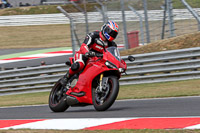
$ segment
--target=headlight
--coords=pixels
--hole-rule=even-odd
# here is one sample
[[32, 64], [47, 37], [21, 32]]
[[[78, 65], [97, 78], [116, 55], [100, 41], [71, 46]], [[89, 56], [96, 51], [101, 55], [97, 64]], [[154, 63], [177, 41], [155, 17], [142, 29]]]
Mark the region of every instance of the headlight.
[[108, 61], [106, 61], [105, 64], [108, 68], [114, 68], [118, 69], [118, 67], [114, 64]]

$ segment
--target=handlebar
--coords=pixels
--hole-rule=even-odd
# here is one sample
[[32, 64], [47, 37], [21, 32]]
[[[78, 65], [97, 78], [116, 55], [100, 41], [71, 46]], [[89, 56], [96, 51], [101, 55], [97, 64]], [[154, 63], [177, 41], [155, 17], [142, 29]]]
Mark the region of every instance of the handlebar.
[[99, 53], [96, 53], [92, 51], [89, 52], [84, 55], [86, 58], [92, 57], [96, 57], [94, 56], [99, 57], [103, 57], [103, 54]]
[[97, 53], [95, 53], [95, 56], [98, 57], [103, 57], [103, 54]]

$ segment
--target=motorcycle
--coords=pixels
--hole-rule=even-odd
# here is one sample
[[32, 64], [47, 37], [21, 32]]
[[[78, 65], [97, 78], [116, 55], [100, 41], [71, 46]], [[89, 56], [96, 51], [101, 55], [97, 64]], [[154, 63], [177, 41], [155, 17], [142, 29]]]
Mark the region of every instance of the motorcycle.
[[[127, 66], [124, 60], [121, 58], [117, 47], [109, 47], [104, 49], [103, 54], [96, 53], [95, 57], [90, 57], [87, 62], [85, 68], [80, 72], [74, 75], [68, 80], [66, 85], [64, 87], [60, 82], [61, 78], [56, 82], [51, 91], [49, 97], [49, 105], [50, 109], [54, 112], [63, 112], [71, 106], [80, 106], [93, 105], [97, 111], [104, 111], [111, 107], [118, 95], [119, 89], [119, 80], [122, 73], [125, 73]], [[69, 65], [73, 63], [73, 57], [70, 57], [70, 62], [66, 63]], [[134, 61], [134, 57], [132, 56], [127, 57], [130, 61]]]

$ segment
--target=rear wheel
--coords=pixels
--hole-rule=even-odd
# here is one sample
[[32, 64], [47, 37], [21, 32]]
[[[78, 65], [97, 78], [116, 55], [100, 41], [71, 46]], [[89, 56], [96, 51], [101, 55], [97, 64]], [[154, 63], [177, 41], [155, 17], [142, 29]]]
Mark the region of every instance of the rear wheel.
[[109, 76], [108, 79], [108, 81], [106, 85], [105, 90], [104, 88], [101, 92], [99, 89], [99, 85], [94, 87], [92, 90], [92, 97], [94, 108], [98, 111], [104, 111], [111, 107], [115, 100], [116, 100], [119, 90], [119, 82], [117, 78], [118, 77], [113, 76]]
[[60, 80], [58, 81], [57, 82], [52, 89], [49, 96], [49, 106], [52, 111], [57, 112], [63, 112], [69, 107], [66, 101], [65, 102], [66, 94], [65, 95], [66, 91], [65, 88], [61, 85]]

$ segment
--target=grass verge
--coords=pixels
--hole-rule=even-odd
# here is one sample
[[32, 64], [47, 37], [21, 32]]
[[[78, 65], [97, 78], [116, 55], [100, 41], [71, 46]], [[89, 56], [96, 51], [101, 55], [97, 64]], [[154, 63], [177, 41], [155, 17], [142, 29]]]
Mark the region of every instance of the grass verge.
[[[132, 99], [151, 98], [171, 97], [190, 96], [199, 96], [200, 94], [200, 78], [195, 80], [180, 81], [174, 82], [154, 83], [144, 84], [132, 85], [124, 86], [120, 86], [120, 91], [117, 100], [123, 99]], [[7, 106], [29, 105], [46, 104], [48, 103], [48, 98], [49, 92], [42, 92], [40, 93], [21, 94], [17, 95], [0, 96], [0, 107]]]
[[[13, 8], [9, 8], [1, 9], [0, 12], [0, 16], [15, 15], [24, 15], [41, 14], [45, 14], [60, 13], [60, 12], [57, 8], [58, 5], [42, 5], [38, 6], [33, 6], [23, 7]], [[66, 11], [70, 13], [73, 12], [80, 12], [79, 10], [75, 8], [72, 4], [68, 4], [66, 5], [62, 5], [62, 6]], [[88, 13], [89, 12], [96, 11], [95, 6], [100, 7], [100, 5], [96, 3], [90, 3], [86, 5]], [[84, 9], [84, 4], [77, 4], [83, 9]]]
[[[58, 24], [56, 25], [46, 25], [24, 26], [18, 26], [4, 27], [0, 27], [1, 34], [0, 38], [1, 42], [0, 45], [0, 49], [22, 48], [40, 48], [61, 47], [67, 47], [71, 46], [71, 42], [70, 25], [68, 24]], [[200, 47], [200, 32], [194, 32], [196, 33], [187, 34], [183, 35], [154, 42], [151, 43], [147, 45], [130, 49], [122, 51], [121, 50], [121, 55], [134, 54], [145, 53], [163, 51], [169, 50], [186, 48], [195, 47]], [[85, 30], [84, 25], [76, 25], [78, 28], [77, 33], [81, 33], [82, 34], [78, 34], [81, 44], [84, 39], [85, 35], [86, 34], [82, 32]], [[116, 43], [122, 43], [121, 40], [123, 40], [122, 35], [119, 35], [117, 39], [116, 38]], [[96, 26], [96, 24], [93, 23], [89, 25], [92, 27], [100, 27], [101, 25], [99, 22]], [[126, 24], [130, 27], [132, 27], [128, 25], [136, 25], [136, 23], [129, 22]], [[189, 22], [185, 20], [181, 23], [187, 24]], [[92, 31], [97, 29], [90, 29]], [[156, 34], [160, 33], [158, 30]]]
[[[43, 5], [39, 6], [31, 6], [27, 7], [11, 8], [1, 9], [0, 11], [0, 15], [21, 15], [38, 14], [47, 14], [56, 13], [60, 13], [59, 10], [58, 11], [56, 7], [59, 5]], [[142, 0], [125, 0], [125, 10], [129, 10], [129, 9], [127, 5], [135, 6], [133, 7], [138, 10], [143, 10], [143, 4]], [[160, 5], [161, 7], [164, 3], [164, 1], [162, 0], [151, 0], [153, 1], [148, 1], [148, 9], [151, 10], [161, 10]], [[112, 11], [113, 10], [119, 10], [120, 8], [120, 0], [116, 0], [114, 1], [108, 1], [106, 4], [108, 9]], [[176, 9], [185, 9], [185, 7], [181, 1], [179, 0], [173, 0], [173, 8]], [[87, 3], [86, 6], [88, 12], [96, 11], [95, 6], [99, 7], [100, 9], [100, 5], [96, 3]], [[78, 9], [74, 8], [75, 7], [71, 4], [67, 4], [62, 6], [68, 12], [80, 12]], [[200, 1], [198, 0], [187, 0], [188, 4], [193, 8], [199, 8], [200, 6]], [[84, 4], [77, 4], [83, 9], [84, 9]]]
[[1, 42], [0, 45], [0, 49], [20, 48], [40, 48], [59, 47], [64, 47], [71, 46], [71, 41], [70, 28], [69, 24], [61, 24], [57, 25], [47, 25], [27, 26], [0, 27], [1, 34], [0, 38]]
[[154, 52], [158, 52], [170, 50], [181, 49], [195, 47], [200, 47], [200, 32], [196, 32], [188, 34], [187, 34], [175, 37], [162, 40], [157, 41], [152, 43], [150, 43], [147, 45], [142, 46], [126, 50], [120, 52], [121, 56], [125, 55], [134, 54], [149, 53]]
[[32, 105], [47, 104], [48, 102], [48, 98], [49, 92], [42, 92], [38, 93], [32, 93], [22, 94], [14, 95], [0, 96], [0, 107], [7, 106], [13, 106], [28, 105]]

